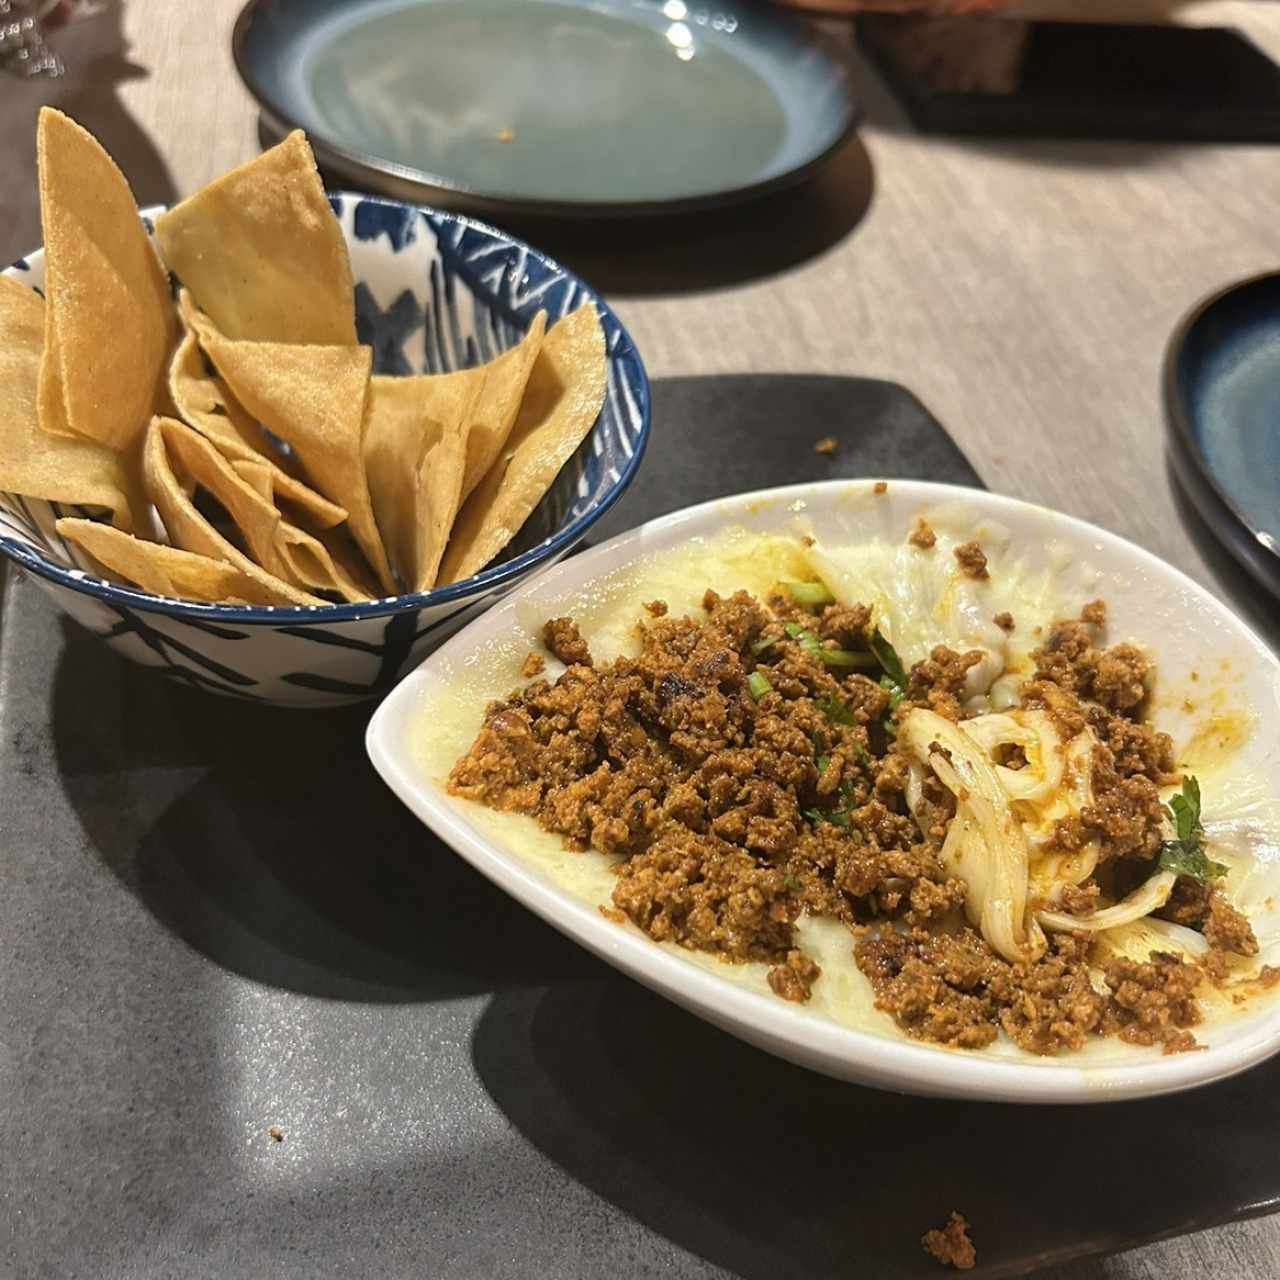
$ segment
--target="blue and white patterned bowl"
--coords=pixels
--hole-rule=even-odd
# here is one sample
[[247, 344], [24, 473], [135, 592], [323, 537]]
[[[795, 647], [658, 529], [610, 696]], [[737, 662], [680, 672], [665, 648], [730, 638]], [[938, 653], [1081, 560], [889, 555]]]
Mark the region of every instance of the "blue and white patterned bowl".
[[[640, 463], [649, 433], [650, 393], [642, 360], [616, 315], [586, 284], [540, 252], [484, 224], [460, 215], [343, 192], [330, 197], [348, 243], [354, 273], [358, 338], [374, 348], [374, 372], [399, 375], [448, 371], [486, 361], [518, 341], [539, 308], [553, 321], [588, 299], [597, 305], [607, 344], [606, 402], [593, 428], [498, 563], [469, 579], [439, 589], [361, 604], [279, 608], [199, 604], [117, 586], [95, 577], [53, 528], [58, 516], [77, 513], [58, 505], [0, 493], [0, 550], [29, 572], [64, 610], [122, 655], [195, 687], [259, 702], [315, 707], [339, 705], [382, 694], [454, 630], [519, 581], [568, 552], [622, 494]], [[35, 289], [44, 285], [43, 251], [37, 251], [4, 272]]]

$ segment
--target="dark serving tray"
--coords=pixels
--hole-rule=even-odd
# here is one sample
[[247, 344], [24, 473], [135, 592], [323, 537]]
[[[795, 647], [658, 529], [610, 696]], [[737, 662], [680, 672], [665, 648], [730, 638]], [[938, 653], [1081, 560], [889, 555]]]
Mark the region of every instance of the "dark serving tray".
[[[930, 1277], [945, 1274], [919, 1249], [919, 1234], [957, 1208], [972, 1221], [983, 1276], [1004, 1276], [1274, 1207], [1280, 1194], [1276, 1063], [1196, 1094], [1096, 1109], [1002, 1107], [909, 1099], [837, 1083], [770, 1058], [673, 1007], [584, 953], [502, 895], [430, 836], [375, 778], [361, 747], [367, 708], [322, 714], [245, 706], [162, 683], [59, 618], [34, 585], [11, 579], [0, 615], [0, 1207], [0, 1276], [20, 1278], [475, 1277]], [[978, 478], [936, 422], [902, 387], [856, 379], [752, 377], [657, 382], [654, 443], [614, 528], [720, 492], [824, 476], [917, 476], [972, 483]], [[833, 459], [811, 452], [826, 433], [842, 439]]]

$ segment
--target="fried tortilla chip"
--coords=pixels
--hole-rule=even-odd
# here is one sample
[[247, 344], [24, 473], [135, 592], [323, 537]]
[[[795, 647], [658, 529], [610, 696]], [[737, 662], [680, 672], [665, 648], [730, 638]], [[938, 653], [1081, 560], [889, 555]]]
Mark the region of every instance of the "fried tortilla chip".
[[454, 526], [437, 579], [441, 586], [469, 577], [488, 564], [517, 533], [597, 419], [604, 397], [606, 378], [604, 336], [593, 306], [588, 302], [556, 323], [547, 333], [533, 367], [516, 423], [502, 452], [463, 505]]
[[[279, 509], [233, 467], [211, 443], [191, 428], [172, 419], [158, 419], [156, 429], [163, 434], [166, 451], [176, 474], [181, 474], [212, 495], [223, 507], [240, 532], [252, 558], [269, 573], [303, 590], [336, 592], [351, 603], [372, 599], [373, 584], [361, 581], [334, 562], [325, 546], [310, 534], [285, 520]], [[269, 463], [243, 464], [267, 471]], [[259, 484], [268, 485], [271, 478], [254, 475]]]
[[364, 459], [375, 516], [402, 582], [408, 590], [423, 591], [432, 587], [460, 500], [467, 453], [465, 426], [483, 380], [447, 376], [374, 377], [371, 381], [364, 436]]
[[228, 563], [258, 583], [263, 590], [272, 593], [279, 604], [322, 605], [327, 602], [292, 585], [263, 569], [220, 533], [195, 507], [188, 486], [178, 479], [168, 455], [165, 424], [175, 422], [158, 417], [152, 421], [144, 442], [143, 469], [148, 494], [159, 512], [171, 543], [180, 549]]
[[15, 280], [0, 276], [0, 490], [38, 499], [111, 511], [113, 522], [124, 530], [142, 527], [146, 503], [125, 458], [103, 445], [78, 437], [46, 434], [38, 425], [37, 400], [46, 306], [40, 295]]
[[40, 423], [51, 434], [80, 436], [122, 451], [139, 440], [154, 410], [165, 400], [165, 369], [177, 332], [167, 277], [141, 221], [134, 198], [122, 173], [94, 138], [64, 114], [47, 107], [40, 111], [37, 132], [41, 211], [46, 259], [46, 335], [38, 398]]
[[353, 345], [356, 341], [352, 274], [345, 239], [326, 197], [309, 144], [301, 131], [294, 131], [277, 146], [220, 177], [157, 219], [154, 233], [164, 260], [228, 339], [327, 345]]
[[321, 346], [231, 340], [221, 333], [206, 315], [191, 316], [201, 344], [238, 400], [266, 428], [292, 448], [312, 484], [327, 498], [347, 509], [350, 531], [388, 594], [398, 591], [375, 520], [362, 455], [363, 422], [371, 367], [371, 349], [359, 346]]
[[180, 292], [180, 311], [184, 324], [184, 335], [170, 364], [169, 379], [171, 395], [180, 417], [207, 437], [228, 460], [262, 464], [269, 469], [270, 484], [262, 495], [275, 504], [277, 497], [289, 501], [307, 525], [318, 530], [334, 527], [347, 519], [346, 510], [329, 501], [284, 469], [282, 457], [259, 424], [245, 411], [219, 377], [208, 371], [190, 318], [197, 314], [187, 289]]
[[105, 576], [119, 579], [159, 595], [205, 602], [256, 605], [276, 605], [293, 603], [228, 563], [159, 543], [144, 540], [96, 521], [63, 517], [56, 522], [57, 531], [64, 539], [80, 547], [106, 572]]
[[480, 380], [480, 388], [472, 404], [466, 429], [466, 468], [463, 476], [461, 497], [464, 501], [496, 461], [512, 431], [533, 366], [544, 338], [547, 313], [539, 311], [520, 343], [482, 367], [442, 377], [459, 377], [469, 375]]
[[[172, 400], [182, 418], [215, 443], [229, 458], [269, 456], [272, 446], [266, 433], [238, 403], [220, 379], [208, 370], [195, 333], [189, 324], [185, 324], [183, 336], [171, 360], [169, 368], [169, 387]], [[181, 294], [183, 312], [189, 304], [189, 293], [184, 289]]]

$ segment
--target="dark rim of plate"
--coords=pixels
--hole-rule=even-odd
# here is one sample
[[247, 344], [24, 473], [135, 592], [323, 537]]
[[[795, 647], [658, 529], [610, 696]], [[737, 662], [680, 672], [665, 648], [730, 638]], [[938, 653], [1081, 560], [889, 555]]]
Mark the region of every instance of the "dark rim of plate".
[[531, 217], [634, 217], [707, 211], [747, 202], [796, 185], [813, 175], [846, 143], [856, 127], [859, 113], [846, 69], [829, 53], [819, 33], [790, 16], [761, 10], [755, 17], [794, 29], [794, 34], [826, 57], [838, 81], [845, 88], [846, 116], [843, 126], [829, 145], [802, 164], [754, 184], [665, 200], [643, 201], [565, 201], [520, 197], [478, 189], [443, 176], [388, 160], [337, 142], [297, 120], [254, 78], [244, 49], [259, 10], [278, 4], [280, 0], [248, 0], [237, 18], [232, 34], [232, 57], [239, 76], [260, 107], [262, 117], [270, 129], [282, 135], [294, 129], [303, 129], [319, 161], [349, 180], [376, 182], [384, 194], [406, 202], [449, 196], [478, 208]]
[[1188, 338], [1205, 317], [1228, 296], [1270, 280], [1280, 280], [1280, 272], [1263, 272], [1220, 288], [1196, 302], [1177, 323], [1166, 347], [1161, 376], [1167, 430], [1175, 473], [1188, 498], [1217, 538], [1257, 580], [1274, 592], [1280, 593], [1280, 549], [1259, 536], [1259, 532], [1209, 466], [1192, 423], [1179, 372]]
[[[621, 355], [633, 361], [640, 376], [634, 391], [641, 418], [631, 458], [627, 459], [616, 481], [593, 507], [535, 547], [462, 581], [426, 592], [410, 593], [360, 603], [307, 606], [243, 606], [179, 600], [105, 582], [82, 570], [69, 568], [46, 559], [24, 543], [0, 533], [0, 552], [34, 574], [77, 592], [155, 613], [200, 621], [214, 619], [241, 624], [292, 625], [300, 623], [337, 623], [381, 617], [483, 596], [570, 548], [615, 504], [630, 483], [644, 455], [650, 435], [651, 401], [648, 377], [641, 356], [624, 324], [595, 290], [548, 255], [509, 234], [467, 215], [350, 191], [330, 191], [330, 197], [401, 205], [432, 217], [462, 224], [527, 251], [531, 257], [573, 281], [622, 336], [614, 352], [606, 351], [606, 364]], [[144, 216], [161, 211], [165, 206], [151, 206], [140, 211]]]

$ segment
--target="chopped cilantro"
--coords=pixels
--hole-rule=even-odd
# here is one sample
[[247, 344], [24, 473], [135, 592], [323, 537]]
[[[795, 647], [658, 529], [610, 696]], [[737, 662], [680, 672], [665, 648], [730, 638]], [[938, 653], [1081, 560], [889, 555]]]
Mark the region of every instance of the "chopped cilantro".
[[754, 700], [758, 701], [772, 690], [772, 685], [764, 674], [758, 670], [750, 673], [747, 681], [748, 691]]
[[791, 874], [784, 875], [784, 887], [791, 892], [799, 892], [803, 887], [801, 881], [795, 876]]
[[1171, 797], [1168, 807], [1177, 839], [1163, 841], [1157, 865], [1159, 871], [1167, 871], [1196, 880], [1203, 884], [1227, 874], [1229, 867], [1209, 859], [1204, 848], [1201, 820], [1201, 799], [1198, 781], [1194, 776], [1187, 776], [1183, 782], [1181, 792]]

